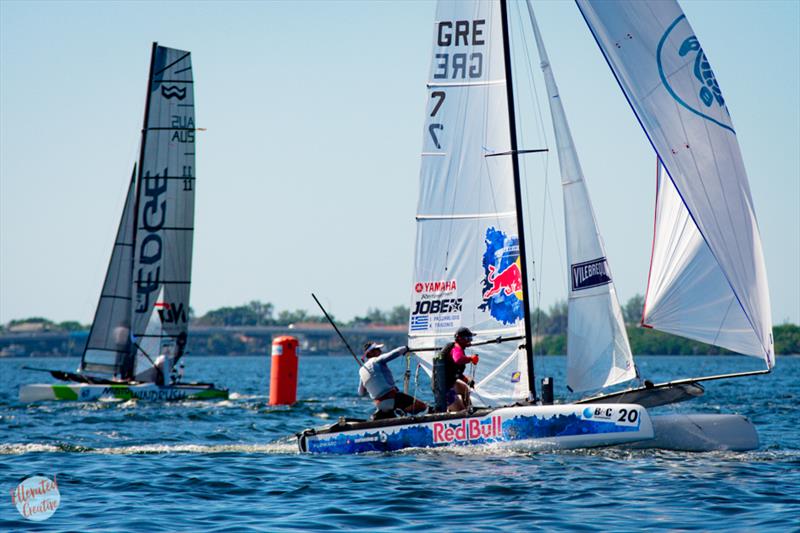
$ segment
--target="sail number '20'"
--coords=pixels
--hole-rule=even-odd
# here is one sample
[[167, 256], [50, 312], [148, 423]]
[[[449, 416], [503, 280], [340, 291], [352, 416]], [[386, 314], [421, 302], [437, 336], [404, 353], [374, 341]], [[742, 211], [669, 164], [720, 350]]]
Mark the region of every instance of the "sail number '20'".
[[629, 423], [635, 423], [638, 418], [638, 410], [634, 409], [628, 410], [622, 407], [619, 411], [619, 415], [618, 422]]

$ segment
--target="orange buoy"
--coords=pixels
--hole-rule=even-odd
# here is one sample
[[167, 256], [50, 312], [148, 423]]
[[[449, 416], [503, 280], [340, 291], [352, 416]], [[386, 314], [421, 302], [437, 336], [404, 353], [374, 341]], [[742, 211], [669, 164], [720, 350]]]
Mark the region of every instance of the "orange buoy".
[[297, 353], [298, 342], [296, 338], [289, 336], [280, 336], [273, 339], [272, 346], [270, 381], [270, 405], [292, 405], [296, 400], [298, 360]]

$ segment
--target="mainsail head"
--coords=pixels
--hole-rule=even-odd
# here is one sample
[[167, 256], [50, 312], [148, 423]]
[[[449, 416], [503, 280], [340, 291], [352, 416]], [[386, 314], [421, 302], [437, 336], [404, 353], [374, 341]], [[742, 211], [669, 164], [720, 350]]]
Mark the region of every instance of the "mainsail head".
[[[672, 194], [665, 185], [660, 188], [660, 206], [674, 205], [678, 198], [686, 210], [670, 216], [660, 212], [655, 235], [659, 256], [651, 274], [652, 290], [648, 290], [645, 319], [650, 325], [690, 338], [713, 342], [764, 359], [769, 368], [774, 364], [772, 322], [764, 258], [749, 185], [728, 107], [700, 42], [675, 0], [652, 2], [613, 0], [598, 2], [576, 0], [581, 11], [628, 100], [664, 166], [674, 188], [673, 200], [663, 198]], [[676, 295], [692, 287], [698, 290], [690, 297]], [[684, 237], [663, 235], [687, 228]], [[680, 258], [675, 252], [691, 253]], [[698, 234], [705, 246], [698, 245]]]
[[[417, 222], [417, 236], [408, 341], [412, 349], [442, 346], [451, 341], [458, 327], [467, 326], [477, 335], [476, 341], [499, 337], [521, 337], [524, 331], [524, 308], [517, 213], [510, 149], [511, 145], [500, 5], [497, 1], [443, 1], [438, 4], [424, 128]], [[476, 388], [473, 398], [489, 405], [526, 398], [528, 392], [526, 354], [519, 341], [480, 347], [481, 361], [475, 373]], [[419, 352], [425, 369], [430, 373], [433, 352]]]

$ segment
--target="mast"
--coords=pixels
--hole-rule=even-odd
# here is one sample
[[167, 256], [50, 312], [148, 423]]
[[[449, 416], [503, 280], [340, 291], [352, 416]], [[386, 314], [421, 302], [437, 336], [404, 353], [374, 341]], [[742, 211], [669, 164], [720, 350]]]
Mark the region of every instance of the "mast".
[[526, 251], [525, 250], [524, 219], [522, 209], [522, 199], [518, 155], [514, 102], [509, 28], [508, 23], [507, 4], [506, 0], [500, 0], [502, 33], [503, 37], [505, 73], [510, 135], [510, 146], [516, 206], [516, 215], [518, 230], [520, 266], [522, 281], [526, 357], [527, 361], [527, 376], [531, 398], [537, 400], [533, 360], [533, 350], [532, 333]]
[[139, 204], [141, 192], [141, 185], [143, 169], [143, 164], [145, 152], [147, 135], [147, 129], [150, 106], [153, 77], [153, 71], [158, 43], [154, 42], [152, 46], [150, 66], [148, 76], [146, 99], [140, 147], [140, 151], [137, 180], [137, 186], [134, 216], [134, 243], [137, 231]]

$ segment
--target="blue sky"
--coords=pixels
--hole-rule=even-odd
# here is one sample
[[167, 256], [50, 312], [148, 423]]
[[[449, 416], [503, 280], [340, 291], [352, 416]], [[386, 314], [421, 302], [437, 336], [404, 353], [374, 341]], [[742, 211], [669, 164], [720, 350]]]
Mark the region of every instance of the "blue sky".
[[[0, 322], [34, 315], [91, 322], [120, 215], [130, 171], [137, 155], [151, 42], [192, 51], [199, 127], [197, 200], [192, 305], [198, 313], [255, 299], [272, 302], [278, 309], [315, 308], [309, 293], [314, 290], [337, 317], [349, 318], [370, 308], [409, 303], [426, 79], [429, 66], [434, 3], [428, 2], [0, 2]], [[768, 1], [682, 2], [724, 92], [748, 170], [767, 261], [774, 321], [800, 320], [800, 2]], [[654, 156], [573, 2], [534, 3], [575, 139], [622, 302], [645, 290], [649, 259], [654, 197]], [[557, 166], [554, 156], [529, 166], [527, 174], [531, 236], [544, 308], [565, 296], [563, 224]], [[522, 117], [523, 127], [536, 128], [536, 118]], [[530, 134], [527, 142], [554, 144]], [[542, 212], [548, 185], [551, 204]]]

